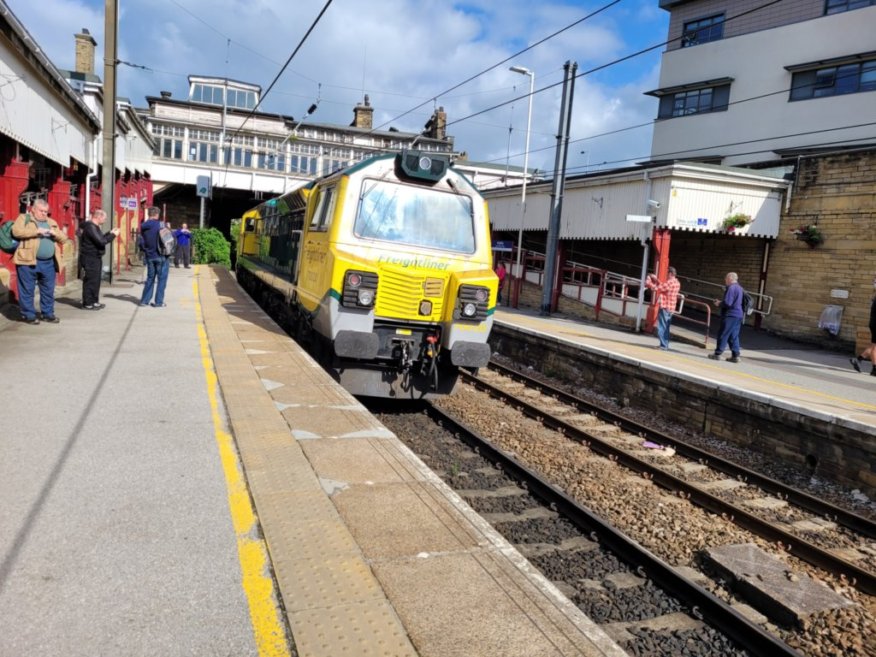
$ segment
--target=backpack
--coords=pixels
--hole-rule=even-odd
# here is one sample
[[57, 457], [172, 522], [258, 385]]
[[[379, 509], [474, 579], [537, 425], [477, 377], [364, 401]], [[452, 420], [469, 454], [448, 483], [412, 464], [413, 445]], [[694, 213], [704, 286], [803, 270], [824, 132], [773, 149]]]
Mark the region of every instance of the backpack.
[[743, 316], [747, 316], [753, 313], [754, 309], [754, 302], [752, 296], [747, 292], [743, 290], [742, 302], [741, 305], [743, 313]]
[[171, 229], [164, 226], [159, 229], [157, 245], [159, 254], [168, 257], [174, 254], [176, 246], [176, 240]]
[[14, 254], [18, 246], [19, 242], [12, 236], [12, 228], [15, 220], [9, 220], [0, 225], [0, 250], [9, 254]]

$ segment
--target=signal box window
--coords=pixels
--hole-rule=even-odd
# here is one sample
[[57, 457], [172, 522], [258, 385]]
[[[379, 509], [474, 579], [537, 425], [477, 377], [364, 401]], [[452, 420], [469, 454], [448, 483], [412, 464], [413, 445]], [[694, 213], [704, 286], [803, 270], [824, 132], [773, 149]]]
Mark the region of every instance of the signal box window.
[[723, 13], [718, 15], [687, 22], [684, 25], [681, 47], [689, 47], [713, 41], [719, 40], [723, 38], [724, 17]]
[[805, 100], [815, 98], [876, 90], [876, 59], [867, 61], [843, 64], [805, 71], [795, 72], [792, 78], [791, 101]]
[[876, 5], [876, 0], [826, 0], [824, 13], [828, 15], [866, 7]]

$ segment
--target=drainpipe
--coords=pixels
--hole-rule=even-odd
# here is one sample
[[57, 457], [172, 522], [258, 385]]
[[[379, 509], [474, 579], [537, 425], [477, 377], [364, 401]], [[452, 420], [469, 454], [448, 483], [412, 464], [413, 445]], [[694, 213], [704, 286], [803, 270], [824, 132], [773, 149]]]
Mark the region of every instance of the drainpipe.
[[91, 196], [90, 192], [92, 179], [97, 175], [98, 166], [97, 155], [97, 149], [99, 141], [102, 137], [102, 133], [98, 133], [92, 142], [91, 147], [89, 171], [86, 177], [85, 188], [85, 209], [84, 211], [86, 219], [90, 217], [91, 209]]

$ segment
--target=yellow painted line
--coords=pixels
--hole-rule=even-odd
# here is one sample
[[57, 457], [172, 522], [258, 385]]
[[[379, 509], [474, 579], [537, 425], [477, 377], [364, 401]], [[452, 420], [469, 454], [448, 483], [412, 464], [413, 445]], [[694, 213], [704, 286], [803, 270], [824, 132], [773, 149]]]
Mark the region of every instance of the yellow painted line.
[[245, 479], [234, 446], [233, 438], [225, 429], [225, 424], [219, 411], [218, 396], [218, 382], [209, 348], [199, 297], [198, 269], [195, 265], [193, 281], [194, 303], [197, 318], [201, 357], [206, 380], [214, 428], [214, 432], [227, 487], [229, 508], [235, 532], [242, 577], [242, 584], [248, 604], [253, 631], [259, 657], [292, 657], [277, 602], [278, 598], [270, 572], [269, 558], [265, 542], [257, 537], [257, 517], [252, 506]]

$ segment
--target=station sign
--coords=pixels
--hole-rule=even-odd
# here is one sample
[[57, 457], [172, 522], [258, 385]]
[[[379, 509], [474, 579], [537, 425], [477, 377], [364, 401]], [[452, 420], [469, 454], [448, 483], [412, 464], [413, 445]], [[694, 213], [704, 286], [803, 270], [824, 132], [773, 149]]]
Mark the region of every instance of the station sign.
[[643, 223], [650, 223], [653, 221], [654, 217], [647, 215], [632, 215], [628, 214], [626, 217], [626, 222]]
[[509, 252], [513, 251], [513, 241], [509, 240], [494, 240], [492, 244], [492, 250], [500, 252]]

